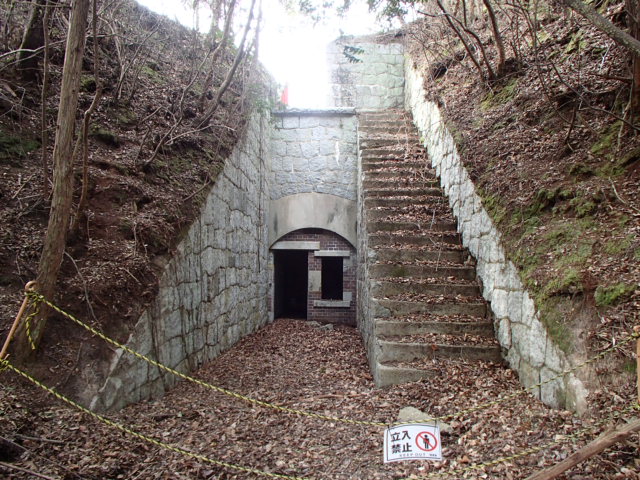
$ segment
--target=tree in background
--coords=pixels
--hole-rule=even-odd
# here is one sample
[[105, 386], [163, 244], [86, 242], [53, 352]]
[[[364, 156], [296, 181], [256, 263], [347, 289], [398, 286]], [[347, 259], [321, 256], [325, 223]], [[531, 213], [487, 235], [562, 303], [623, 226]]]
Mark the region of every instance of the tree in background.
[[[45, 235], [43, 249], [38, 268], [38, 292], [48, 298], [53, 298], [55, 287], [63, 257], [71, 218], [74, 181], [73, 168], [73, 151], [76, 126], [76, 115], [85, 45], [85, 39], [91, 0], [74, 0], [72, 7], [67, 36], [54, 148], [53, 155], [53, 187], [49, 220]], [[37, 315], [28, 339], [26, 330], [22, 329], [17, 338], [16, 347], [16, 355], [23, 358], [27, 356], [31, 347], [30, 343], [37, 347], [44, 331], [47, 316], [45, 311]]]

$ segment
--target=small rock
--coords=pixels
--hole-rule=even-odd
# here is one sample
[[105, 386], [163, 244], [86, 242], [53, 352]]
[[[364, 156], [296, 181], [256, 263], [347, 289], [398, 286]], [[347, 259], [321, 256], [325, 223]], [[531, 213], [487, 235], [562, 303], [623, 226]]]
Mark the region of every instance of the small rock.
[[326, 330], [329, 331], [334, 329], [334, 325], [332, 324], [326, 324], [320, 327], [322, 330]]
[[414, 407], [404, 407], [399, 412], [397, 420], [400, 423], [424, 423], [433, 425], [437, 425], [440, 429], [441, 433], [449, 434], [453, 433], [453, 428], [449, 424], [442, 421], [434, 422], [431, 415], [425, 413]]

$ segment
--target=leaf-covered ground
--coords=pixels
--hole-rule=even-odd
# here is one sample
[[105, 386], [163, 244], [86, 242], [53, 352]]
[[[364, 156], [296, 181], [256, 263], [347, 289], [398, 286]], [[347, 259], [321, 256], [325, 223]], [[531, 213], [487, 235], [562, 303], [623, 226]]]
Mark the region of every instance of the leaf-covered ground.
[[[131, 406], [108, 417], [152, 438], [218, 460], [274, 473], [313, 479], [385, 479], [422, 478], [436, 473], [450, 479], [471, 478], [520, 479], [563, 458], [605, 430], [628, 417], [602, 425], [593, 417], [576, 418], [571, 412], [551, 410], [526, 393], [503, 400], [521, 390], [515, 373], [501, 365], [458, 361], [440, 361], [430, 364], [434, 376], [430, 380], [382, 390], [373, 387], [358, 331], [347, 327], [328, 328], [304, 321], [280, 319], [247, 338], [194, 374], [197, 378], [245, 395], [290, 408], [340, 418], [387, 423], [395, 422], [401, 408], [412, 406], [434, 416], [449, 416], [488, 403], [497, 402], [485, 408], [445, 419], [452, 431], [442, 435], [444, 461], [382, 464], [383, 427], [351, 424], [290, 414], [259, 406], [184, 381], [162, 399]], [[32, 479], [34, 475], [17, 469], [24, 469], [54, 478], [75, 479], [204, 479], [261, 478], [254, 474], [208, 464], [135, 439], [70, 408], [17, 379], [16, 374], [4, 372], [0, 392], [0, 475], [8, 479]], [[639, 479], [638, 436], [573, 469], [565, 478], [580, 479]], [[629, 404], [631, 388], [624, 392], [600, 391], [601, 398], [619, 410]], [[533, 447], [543, 447], [540, 452], [477, 470], [469, 468], [481, 463], [515, 455]], [[598, 416], [608, 417], [604, 410]]]

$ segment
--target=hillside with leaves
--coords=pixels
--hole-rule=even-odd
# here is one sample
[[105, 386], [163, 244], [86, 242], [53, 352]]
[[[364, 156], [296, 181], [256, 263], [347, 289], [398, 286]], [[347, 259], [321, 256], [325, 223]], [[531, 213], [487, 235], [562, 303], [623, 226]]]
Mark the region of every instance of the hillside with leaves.
[[[85, 177], [81, 149], [76, 148], [73, 218], [57, 286], [56, 302], [121, 341], [128, 337], [128, 330], [155, 295], [158, 277], [176, 245], [193, 220], [244, 127], [247, 115], [266, 94], [264, 73], [257, 67], [255, 19], [243, 45], [237, 47], [215, 26], [207, 36], [188, 29], [129, 0], [97, 3], [97, 22], [89, 22], [80, 86], [77, 120], [78, 132], [84, 115], [98, 94], [97, 106], [89, 119]], [[46, 18], [48, 48], [29, 48], [25, 63], [23, 34], [36, 2], [4, 2], [0, 8], [2, 19], [0, 70], [0, 309], [0, 332], [4, 338], [19, 306], [24, 283], [35, 278], [51, 201], [51, 161], [70, 1], [51, 4]], [[54, 315], [46, 331], [37, 365], [49, 377], [72, 390], [75, 384], [97, 380], [109, 357], [107, 351]], [[234, 18], [242, 25], [250, 13], [239, 8]], [[79, 375], [82, 365], [92, 364], [91, 372]], [[222, 21], [230, 16], [228, 9], [220, 15]], [[81, 200], [86, 188], [86, 204]], [[43, 87], [46, 72], [48, 87]]]
[[[542, 319], [557, 344], [576, 359], [587, 358], [629, 336], [640, 321], [640, 116], [634, 103], [632, 55], [578, 14], [545, 1], [538, 4], [538, 11], [517, 2], [496, 4], [496, 21], [505, 53], [503, 67], [498, 67], [500, 55], [495, 33], [487, 13], [461, 20], [462, 10], [446, 13], [455, 18], [466, 45], [437, 9], [423, 10], [422, 19], [408, 29], [413, 61], [423, 70], [429, 98], [441, 107], [449, 128], [485, 206], [501, 233], [508, 257], [518, 268], [522, 279], [535, 301]], [[634, 386], [635, 358], [631, 347], [620, 348], [614, 361], [603, 362], [582, 376], [592, 388], [590, 399], [605, 391], [601, 381], [629, 394]], [[627, 29], [629, 21], [624, 2], [602, 2], [595, 5], [600, 13], [620, 28]]]

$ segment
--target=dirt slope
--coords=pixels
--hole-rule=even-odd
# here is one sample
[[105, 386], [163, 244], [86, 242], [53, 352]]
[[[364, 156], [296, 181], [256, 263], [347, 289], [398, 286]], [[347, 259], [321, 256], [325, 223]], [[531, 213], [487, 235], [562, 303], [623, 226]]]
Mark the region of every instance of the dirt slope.
[[[201, 204], [242, 130], [246, 114], [261, 94], [256, 88], [256, 73], [250, 55], [243, 63], [208, 128], [199, 128], [203, 60], [209, 52], [207, 39], [128, 0], [103, 4], [98, 28], [100, 65], [99, 80], [105, 92], [91, 123], [89, 141], [89, 203], [76, 231], [71, 233], [61, 271], [56, 302], [67, 311], [77, 314], [121, 341], [126, 340], [129, 326], [135, 322], [146, 304], [155, 296], [159, 271], [184, 232], [197, 215]], [[42, 137], [40, 126], [42, 59], [33, 81], [25, 81], [16, 73], [14, 55], [6, 55], [0, 64], [1, 101], [0, 108], [0, 336], [4, 337], [19, 305], [24, 283], [35, 278], [49, 207], [49, 198], [42, 199]], [[78, 380], [93, 382], [101, 373], [110, 352], [60, 318], [54, 317], [45, 335], [36, 368], [60, 387], [73, 389]], [[49, 156], [49, 175], [63, 56], [64, 9], [55, 10], [51, 22], [51, 91], [46, 101], [49, 142], [45, 146]], [[0, 13], [7, 20], [2, 39], [3, 54], [18, 47], [29, 4], [2, 5]], [[83, 68], [78, 119], [89, 106], [97, 89], [93, 69], [96, 49], [89, 36]], [[213, 85], [219, 86], [236, 53], [230, 47], [219, 60]], [[185, 133], [162, 148], [154, 159], [153, 152], [160, 139], [181, 119], [175, 134]], [[75, 209], [81, 189], [81, 163], [77, 163]], [[196, 71], [200, 72], [199, 82], [191, 82]], [[211, 92], [204, 97], [205, 103], [214, 97]]]
[[[534, 297], [542, 318], [561, 349], [578, 358], [586, 358], [627, 337], [640, 322], [640, 122], [629, 114], [629, 62], [627, 53], [580, 17], [546, 5], [541, 6], [536, 46], [523, 18], [506, 9], [499, 17], [508, 54], [505, 74], [497, 80], [481, 79], [458, 40], [431, 17], [413, 26], [409, 33], [413, 59], [425, 72], [425, 86], [431, 99], [440, 105], [465, 163], [488, 210], [501, 231], [509, 258], [519, 267], [522, 279]], [[615, 359], [604, 362], [583, 375], [597, 391], [603, 379], [613, 388], [629, 394], [634, 385], [635, 359], [631, 347], [620, 349]], [[490, 57], [495, 63], [496, 51], [488, 23], [478, 21], [471, 27], [478, 32]], [[598, 4], [600, 12], [624, 28], [621, 2]]]

